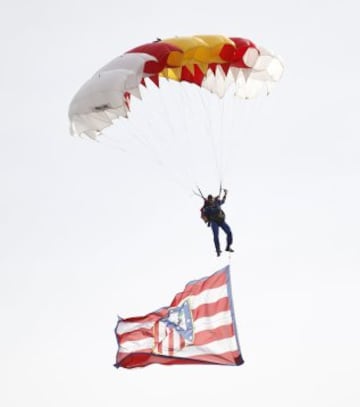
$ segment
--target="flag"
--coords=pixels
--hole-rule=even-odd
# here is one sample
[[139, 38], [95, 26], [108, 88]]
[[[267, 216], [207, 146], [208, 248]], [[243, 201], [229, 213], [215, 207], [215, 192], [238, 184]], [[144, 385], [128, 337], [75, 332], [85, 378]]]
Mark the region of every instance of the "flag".
[[226, 267], [207, 277], [190, 282], [185, 286], [184, 290], [176, 295], [169, 307], [163, 307], [142, 317], [119, 318], [115, 330], [118, 347], [115, 366], [127, 368], [142, 367], [155, 363], [170, 365], [175, 364], [202, 364], [239, 365], [243, 363], [237, 335], [231, 291], [230, 268]]

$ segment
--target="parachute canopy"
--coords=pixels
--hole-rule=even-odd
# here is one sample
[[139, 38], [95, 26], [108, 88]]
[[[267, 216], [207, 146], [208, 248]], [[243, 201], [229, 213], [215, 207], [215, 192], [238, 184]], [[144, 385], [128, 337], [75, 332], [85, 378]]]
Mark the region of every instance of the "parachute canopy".
[[160, 86], [160, 78], [181, 82], [187, 82], [206, 89], [222, 98], [228, 89], [233, 89], [235, 95], [241, 98], [253, 98], [263, 93], [268, 94], [271, 90], [275, 82], [279, 80], [283, 71], [283, 65], [279, 57], [264, 48], [258, 46], [248, 39], [229, 37], [218, 35], [198, 35], [186, 37], [177, 37], [156, 41], [133, 48], [110, 62], [96, 72], [80, 89], [75, 95], [69, 107], [70, 130], [73, 135], [85, 135], [94, 139], [100, 134], [104, 128], [109, 127], [119, 117], [128, 117], [131, 96], [141, 99], [140, 86], [146, 87], [146, 79]]

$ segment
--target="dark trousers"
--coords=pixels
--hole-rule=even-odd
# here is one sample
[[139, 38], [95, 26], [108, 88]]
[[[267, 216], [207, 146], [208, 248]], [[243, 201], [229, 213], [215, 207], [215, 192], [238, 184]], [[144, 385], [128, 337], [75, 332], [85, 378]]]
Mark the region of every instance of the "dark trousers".
[[226, 222], [218, 223], [214, 222], [216, 221], [211, 221], [211, 227], [213, 234], [214, 242], [216, 250], [218, 253], [220, 251], [219, 232], [219, 228], [220, 228], [225, 232], [227, 240], [227, 247], [231, 246], [232, 242], [233, 244], [233, 239], [231, 230], [229, 226]]

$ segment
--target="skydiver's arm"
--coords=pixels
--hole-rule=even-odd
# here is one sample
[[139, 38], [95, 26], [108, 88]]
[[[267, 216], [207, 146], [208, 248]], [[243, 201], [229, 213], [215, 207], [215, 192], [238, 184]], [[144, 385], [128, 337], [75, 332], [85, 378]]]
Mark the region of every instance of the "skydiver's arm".
[[219, 206], [220, 206], [225, 203], [227, 195], [224, 191], [223, 199], [222, 197], [221, 201], [219, 198], [218, 202]]

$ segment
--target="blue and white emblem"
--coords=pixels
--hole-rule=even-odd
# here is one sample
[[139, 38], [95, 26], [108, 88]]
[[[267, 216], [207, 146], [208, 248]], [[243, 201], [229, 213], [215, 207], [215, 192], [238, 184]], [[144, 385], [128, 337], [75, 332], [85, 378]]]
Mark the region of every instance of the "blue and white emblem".
[[174, 329], [178, 334], [182, 336], [187, 343], [192, 343], [194, 334], [193, 331], [193, 322], [190, 307], [188, 300], [187, 300], [178, 307], [170, 308], [169, 311], [168, 316], [160, 320], [164, 322], [168, 328]]

